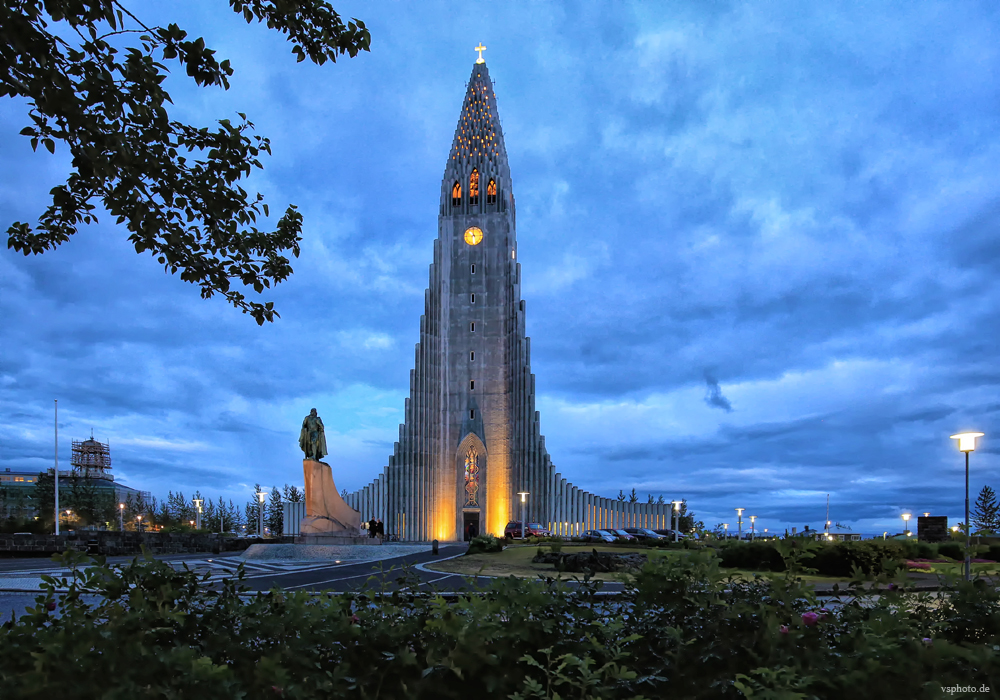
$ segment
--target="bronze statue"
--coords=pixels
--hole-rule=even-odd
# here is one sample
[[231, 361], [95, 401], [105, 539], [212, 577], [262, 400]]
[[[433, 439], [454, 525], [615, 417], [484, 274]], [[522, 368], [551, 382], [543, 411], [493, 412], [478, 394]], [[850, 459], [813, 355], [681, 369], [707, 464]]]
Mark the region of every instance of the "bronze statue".
[[324, 456], [328, 454], [323, 422], [317, 414], [317, 409], [313, 408], [303, 421], [299, 441], [300, 448], [304, 451], [306, 459], [318, 461]]

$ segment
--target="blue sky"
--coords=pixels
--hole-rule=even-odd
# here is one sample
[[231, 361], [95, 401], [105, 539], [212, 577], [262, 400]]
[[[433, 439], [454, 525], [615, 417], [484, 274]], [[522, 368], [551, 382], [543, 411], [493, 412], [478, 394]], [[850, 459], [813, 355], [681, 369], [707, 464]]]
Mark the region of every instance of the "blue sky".
[[[337, 486], [355, 489], [375, 477], [387, 461], [402, 413], [432, 251], [440, 181], [478, 41], [494, 79], [518, 205], [519, 256], [543, 433], [555, 464], [574, 484], [610, 497], [620, 489], [685, 498], [707, 525], [735, 521], [735, 506], [759, 516], [760, 527], [821, 526], [829, 492], [832, 518], [864, 532], [899, 531], [902, 511], [962, 516], [964, 462], [948, 435], [966, 428], [987, 433], [972, 457], [972, 495], [986, 482], [1000, 490], [1000, 392], [1000, 11], [994, 3], [537, 3], [334, 3], [341, 14], [364, 19], [372, 34], [372, 52], [321, 67], [296, 63], [282, 37], [241, 21], [219, 2], [133, 3], [148, 22], [176, 22], [233, 61], [231, 90], [198, 89], [178, 70], [168, 80], [176, 118], [207, 126], [243, 110], [272, 143], [273, 154], [246, 187], [264, 193], [274, 212], [296, 203], [305, 217], [303, 250], [290, 280], [268, 295], [283, 317], [263, 327], [136, 254], [107, 216], [55, 251], [31, 258], [0, 250], [0, 468], [46, 468], [52, 462], [52, 399], [60, 399], [61, 461], [69, 461], [69, 440], [94, 435], [111, 442], [116, 478], [162, 497], [169, 489], [247, 499], [253, 484], [301, 483], [299, 421], [314, 405], [324, 417]], [[23, 103], [0, 100], [0, 221], [34, 221], [67, 171], [65, 152], [33, 154], [19, 131], [28, 121]]]

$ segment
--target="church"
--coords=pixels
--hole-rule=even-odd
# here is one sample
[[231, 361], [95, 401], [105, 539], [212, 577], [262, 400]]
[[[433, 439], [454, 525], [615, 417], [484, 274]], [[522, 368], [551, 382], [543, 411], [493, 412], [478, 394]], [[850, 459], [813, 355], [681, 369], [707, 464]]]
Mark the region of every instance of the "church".
[[438, 225], [409, 390], [398, 440], [381, 475], [370, 484], [344, 498], [364, 519], [382, 518], [386, 531], [408, 541], [458, 541], [478, 533], [502, 534], [509, 520], [520, 520], [523, 497], [528, 522], [540, 522], [555, 534], [570, 535], [602, 527], [669, 527], [670, 504], [634, 504], [601, 498], [578, 489], [557, 473], [546, 449], [535, 404], [535, 380], [530, 368], [530, 342], [525, 333], [525, 303], [520, 297], [521, 267], [517, 257], [515, 198], [494, 88], [480, 48], [465, 94], [441, 184]]

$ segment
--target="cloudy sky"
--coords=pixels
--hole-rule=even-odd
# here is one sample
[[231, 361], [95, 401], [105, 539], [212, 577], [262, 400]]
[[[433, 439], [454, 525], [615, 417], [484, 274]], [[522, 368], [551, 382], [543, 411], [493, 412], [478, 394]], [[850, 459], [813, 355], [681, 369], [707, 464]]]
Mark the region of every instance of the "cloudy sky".
[[[274, 212], [296, 203], [305, 217], [303, 251], [291, 279], [269, 294], [282, 318], [264, 327], [137, 254], [107, 216], [53, 252], [30, 258], [0, 250], [0, 469], [39, 469], [52, 465], [52, 399], [60, 399], [60, 463], [69, 462], [69, 440], [90, 436], [110, 441], [117, 479], [160, 496], [173, 489], [247, 500], [253, 484], [302, 483], [299, 422], [312, 406], [324, 417], [337, 485], [353, 490], [378, 475], [397, 437], [432, 253], [441, 176], [479, 41], [495, 84], [518, 205], [519, 256], [543, 433], [557, 468], [580, 487], [613, 497], [620, 489], [685, 498], [707, 525], [735, 521], [735, 506], [759, 516], [761, 527], [821, 526], [829, 493], [832, 519], [864, 532], [899, 531], [902, 511], [962, 516], [964, 462], [949, 435], [964, 428], [987, 432], [972, 460], [972, 490], [1000, 483], [1000, 334], [1000, 11], [994, 2], [787, 3], [707, 2], [334, 3], [343, 16], [363, 18], [372, 33], [372, 52], [321, 67], [295, 62], [283, 37], [239, 20], [224, 1], [133, 3], [148, 22], [176, 22], [234, 63], [231, 90], [198, 89], [178, 70], [168, 81], [176, 118], [204, 126], [245, 111], [274, 149], [247, 187], [264, 193]], [[28, 123], [24, 103], [0, 99], [0, 226], [35, 220], [68, 170], [64, 151], [34, 154], [18, 131]]]

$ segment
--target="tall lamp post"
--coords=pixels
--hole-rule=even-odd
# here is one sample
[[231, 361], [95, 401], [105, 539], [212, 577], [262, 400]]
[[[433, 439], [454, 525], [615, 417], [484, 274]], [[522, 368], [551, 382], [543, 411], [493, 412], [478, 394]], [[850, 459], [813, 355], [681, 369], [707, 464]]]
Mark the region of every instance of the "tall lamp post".
[[525, 518], [526, 498], [531, 492], [517, 492], [520, 497], [521, 509], [521, 527], [520, 532], [522, 541], [525, 538], [525, 531], [526, 527]]
[[676, 543], [679, 539], [678, 531], [679, 529], [679, 508], [682, 502], [683, 501], [675, 501], [677, 500], [671, 502], [673, 508], [672, 513], [674, 524], [673, 531], [674, 529], [674, 540]]
[[755, 539], [755, 520], [757, 516], [753, 515], [750, 516], [751, 524], [751, 539]]
[[910, 532], [908, 526], [908, 522], [911, 517], [911, 513], [904, 513], [900, 516], [904, 522], [904, 536], [909, 536]]
[[120, 531], [124, 532], [123, 516], [125, 505], [124, 503], [119, 503], [119, 509], [120, 519], [119, 517], [120, 525]]
[[201, 527], [201, 520], [203, 499], [197, 498], [193, 498], [192, 500], [196, 510], [195, 529], [200, 531]]
[[259, 502], [258, 512], [259, 514], [259, 526], [258, 533], [260, 538], [262, 539], [264, 534], [263, 523], [263, 515], [265, 498], [267, 493], [262, 491], [255, 494], [258, 496]]
[[738, 538], [742, 541], [742, 514], [745, 508], [735, 508], [738, 515]]
[[59, 494], [58, 439], [58, 399], [54, 400], [54, 429], [55, 441], [54, 464], [54, 502], [55, 524], [55, 535], [59, 536], [60, 532]]
[[728, 523], [723, 523], [724, 533], [724, 539], [728, 539]]
[[964, 573], [966, 582], [971, 579], [971, 534], [969, 519], [969, 453], [975, 450], [977, 437], [982, 437], [985, 433], [977, 432], [965, 432], [950, 436], [951, 439], [957, 439], [959, 450], [965, 453], [965, 506], [964, 523], [966, 534], [966, 547]]

